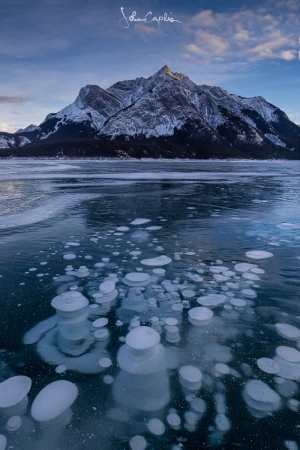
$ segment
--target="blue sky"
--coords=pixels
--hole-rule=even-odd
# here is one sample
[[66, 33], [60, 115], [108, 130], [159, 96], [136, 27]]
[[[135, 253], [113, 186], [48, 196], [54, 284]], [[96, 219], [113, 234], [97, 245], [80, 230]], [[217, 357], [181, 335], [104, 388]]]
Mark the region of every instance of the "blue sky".
[[[183, 72], [198, 84], [205, 84], [221, 86], [228, 91], [246, 97], [260, 95], [286, 112], [290, 119], [300, 123], [300, 85], [298, 52], [299, 14], [297, 0], [254, 0], [250, 1], [228, 0], [224, 1], [188, 0], [184, 2], [171, 0], [0, 0], [0, 130], [13, 132], [32, 123], [40, 124], [48, 113], [58, 111], [74, 101], [81, 87], [87, 84], [97, 84], [105, 89], [117, 81], [150, 76], [166, 64], [174, 71]], [[172, 17], [174, 21], [149, 22], [128, 20], [134, 10], [136, 19], [144, 19], [148, 12], [147, 20], [160, 16]], [[127, 25], [121, 12], [122, 7], [129, 26], [125, 28], [119, 25]]]

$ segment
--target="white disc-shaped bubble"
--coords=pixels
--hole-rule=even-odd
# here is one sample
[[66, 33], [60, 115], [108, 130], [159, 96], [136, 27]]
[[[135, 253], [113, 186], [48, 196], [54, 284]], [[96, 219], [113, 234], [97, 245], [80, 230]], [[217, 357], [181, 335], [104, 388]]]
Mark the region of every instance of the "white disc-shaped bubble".
[[151, 221], [151, 219], [139, 218], [135, 219], [135, 220], [131, 222], [131, 225], [141, 225], [147, 223]]
[[181, 419], [179, 415], [175, 413], [171, 413], [167, 415], [167, 420], [168, 424], [172, 427], [177, 428], [181, 425]]
[[276, 348], [276, 353], [278, 356], [286, 361], [293, 363], [299, 363], [300, 361], [300, 352], [296, 349], [291, 347], [285, 346], [280, 346]]
[[115, 282], [112, 280], [108, 280], [110, 281], [105, 281], [102, 283], [100, 285], [99, 289], [101, 294], [107, 294], [113, 292], [115, 288]]
[[157, 269], [153, 269], [152, 272], [155, 274], [153, 275], [160, 276], [164, 276], [165, 274], [165, 269], [159, 268], [155, 268]]
[[63, 258], [66, 260], [72, 260], [76, 258], [76, 255], [74, 254], [67, 254], [63, 255]]
[[83, 296], [80, 292], [76, 291], [67, 291], [55, 297], [51, 302], [51, 306], [60, 312], [66, 313], [70, 313], [81, 310], [86, 307], [89, 303], [86, 297]]
[[265, 383], [263, 381], [259, 380], [248, 380], [245, 386], [245, 390], [249, 397], [257, 402], [262, 403], [278, 403], [280, 400], [280, 396]]
[[6, 437], [4, 435], [0, 434], [0, 450], [4, 450], [6, 449], [7, 441]]
[[125, 341], [127, 345], [131, 348], [135, 350], [145, 350], [153, 347], [160, 342], [160, 336], [158, 332], [152, 328], [147, 326], [139, 326], [130, 331], [127, 335]]
[[235, 265], [235, 270], [239, 272], [246, 272], [250, 270], [251, 269], [257, 268], [257, 266], [256, 264], [244, 263], [239, 263]]
[[129, 230], [129, 227], [125, 226], [119, 226], [121, 227], [117, 227], [117, 231], [124, 232]]
[[38, 421], [49, 421], [59, 416], [73, 404], [78, 395], [78, 389], [75, 384], [64, 380], [60, 380], [49, 384], [39, 392], [32, 405], [31, 410], [31, 414], [34, 419]]
[[207, 406], [204, 400], [200, 398], [194, 398], [190, 403], [191, 408], [196, 412], [200, 414], [204, 414], [206, 412], [207, 408]]
[[136, 435], [130, 439], [129, 444], [131, 450], [145, 450], [147, 446], [147, 442], [144, 437], [140, 435]]
[[253, 298], [257, 297], [257, 295], [255, 291], [251, 289], [242, 289], [242, 292], [246, 297]]
[[242, 307], [246, 306], [246, 301], [242, 299], [236, 298], [232, 298], [230, 301], [230, 303], [234, 306], [238, 307]]
[[217, 372], [221, 374], [225, 375], [230, 373], [230, 369], [228, 365], [224, 363], [216, 363], [214, 367]]
[[213, 314], [213, 313], [209, 308], [203, 307], [194, 307], [196, 308], [192, 308], [188, 311], [188, 315], [190, 322], [196, 325], [204, 325], [208, 324], [212, 320]]
[[99, 361], [99, 363], [100, 367], [105, 368], [107, 368], [111, 366], [112, 364], [112, 360], [111, 362], [110, 358], [101, 358]]
[[101, 341], [106, 340], [109, 334], [108, 330], [104, 328], [99, 328], [101, 329], [97, 329], [93, 334], [95, 340], [97, 341]]
[[202, 374], [201, 370], [196, 367], [189, 365], [184, 365], [186, 366], [182, 366], [179, 370], [179, 373], [182, 379], [188, 382], [193, 383], [197, 383], [201, 381], [202, 379]]
[[165, 430], [165, 427], [162, 421], [158, 419], [154, 418], [149, 421], [147, 425], [149, 430], [152, 434], [160, 436], [160, 435], [164, 434]]
[[251, 250], [253, 251], [248, 251], [245, 253], [247, 257], [254, 259], [264, 259], [269, 258], [273, 256], [274, 255], [270, 252], [259, 250]]
[[61, 374], [65, 372], [67, 368], [66, 365], [59, 365], [55, 368], [55, 372], [59, 374]]
[[13, 406], [19, 403], [27, 395], [31, 388], [32, 382], [30, 378], [25, 376], [14, 376], [0, 383], [0, 408], [5, 408]]
[[280, 368], [278, 364], [272, 359], [262, 357], [264, 358], [260, 358], [257, 360], [257, 364], [258, 366], [263, 372], [271, 374], [277, 374], [280, 372]]
[[172, 262], [172, 259], [165, 255], [162, 255], [154, 258], [141, 260], [141, 264], [148, 266], [163, 266], [168, 264]]
[[299, 340], [300, 338], [300, 330], [296, 327], [295, 326], [284, 323], [276, 323], [275, 326], [276, 330], [281, 336], [291, 340]]
[[221, 294], [208, 294], [208, 295], [200, 297], [197, 299], [197, 303], [198, 303], [203, 306], [208, 307], [215, 307], [225, 302], [227, 298], [225, 295]]
[[151, 227], [147, 227], [146, 230], [151, 231], [156, 231], [161, 229], [163, 227], [159, 226], [149, 226]]
[[100, 328], [106, 326], [108, 323], [108, 319], [104, 317], [100, 317], [102, 318], [97, 319], [92, 323], [93, 327], [98, 328]]
[[7, 421], [6, 425], [6, 429], [11, 432], [17, 430], [22, 424], [22, 420], [20, 416], [16, 415], [14, 416], [13, 416]]
[[178, 320], [176, 318], [172, 317], [169, 317], [165, 319], [165, 323], [166, 325], [175, 326], [178, 324]]

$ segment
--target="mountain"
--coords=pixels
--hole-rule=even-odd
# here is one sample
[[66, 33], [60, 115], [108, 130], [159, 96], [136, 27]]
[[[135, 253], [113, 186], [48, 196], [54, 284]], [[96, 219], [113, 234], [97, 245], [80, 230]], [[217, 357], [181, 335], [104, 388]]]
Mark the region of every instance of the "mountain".
[[0, 133], [0, 148], [5, 149], [7, 154], [25, 155], [54, 154], [68, 154], [72, 156], [89, 155], [144, 157], [178, 157], [205, 158], [209, 157], [274, 158], [299, 159], [300, 128], [289, 119], [284, 112], [261, 97], [244, 98], [230, 93], [220, 87], [195, 84], [189, 77], [179, 72], [173, 73], [169, 67], [165, 66], [151, 77], [117, 82], [106, 90], [96, 85], [88, 85], [82, 88], [74, 102], [57, 113], [48, 114], [44, 121], [38, 126], [32, 125], [13, 134]]

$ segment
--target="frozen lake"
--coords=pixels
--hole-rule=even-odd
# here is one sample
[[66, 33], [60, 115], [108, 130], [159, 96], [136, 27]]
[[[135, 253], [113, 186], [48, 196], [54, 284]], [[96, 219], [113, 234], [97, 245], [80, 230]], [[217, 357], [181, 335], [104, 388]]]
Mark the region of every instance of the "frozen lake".
[[216, 448], [224, 450], [243, 449], [296, 450], [300, 448], [299, 412], [300, 348], [300, 163], [296, 161], [283, 162], [153, 161], [41, 161], [1, 160], [0, 165], [0, 299], [1, 303], [0, 378], [0, 449], [29, 450], [192, 450]]

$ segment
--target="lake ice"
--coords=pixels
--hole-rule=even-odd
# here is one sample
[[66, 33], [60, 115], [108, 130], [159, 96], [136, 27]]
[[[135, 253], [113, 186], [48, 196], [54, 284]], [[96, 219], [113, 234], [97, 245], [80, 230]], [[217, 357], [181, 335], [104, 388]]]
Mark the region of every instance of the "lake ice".
[[299, 413], [300, 351], [300, 162], [160, 161], [41, 161], [1, 160], [0, 165], [1, 194], [0, 203], [0, 299], [1, 303], [0, 394], [0, 448], [19, 450], [144, 450], [255, 449], [300, 449]]

